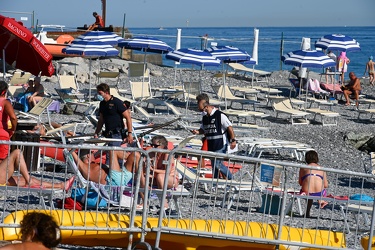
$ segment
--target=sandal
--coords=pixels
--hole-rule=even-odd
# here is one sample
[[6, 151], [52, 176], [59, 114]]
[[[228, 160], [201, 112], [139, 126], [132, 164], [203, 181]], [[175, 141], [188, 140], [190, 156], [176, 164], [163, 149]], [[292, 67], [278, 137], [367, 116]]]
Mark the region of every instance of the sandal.
[[345, 103], [345, 106], [350, 106], [350, 103]]
[[137, 204], [136, 207], [136, 211], [143, 211], [144, 207], [143, 204]]

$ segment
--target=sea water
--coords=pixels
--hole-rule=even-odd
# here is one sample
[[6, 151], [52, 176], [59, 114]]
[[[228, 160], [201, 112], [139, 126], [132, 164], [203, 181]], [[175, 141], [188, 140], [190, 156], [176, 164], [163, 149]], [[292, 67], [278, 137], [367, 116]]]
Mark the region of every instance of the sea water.
[[[348, 67], [348, 71], [354, 71], [358, 77], [362, 77], [365, 69], [365, 65], [370, 55], [375, 56], [375, 43], [372, 41], [375, 36], [375, 27], [263, 27], [259, 27], [259, 32], [258, 55], [258, 64], [254, 68], [267, 71], [273, 71], [282, 69], [286, 70], [290, 70], [292, 66], [280, 64], [281, 42], [282, 32], [284, 37], [283, 50], [283, 54], [296, 50], [301, 49], [302, 38], [306, 37], [311, 39], [311, 48], [315, 49], [314, 43], [322, 36], [332, 34], [341, 34], [349, 36], [356, 40], [360, 43], [361, 51], [357, 52], [348, 52], [347, 57], [351, 59]], [[181, 27], [181, 48], [192, 48], [201, 49], [212, 44], [234, 46], [247, 51], [252, 56], [254, 38], [254, 27], [202, 27], [198, 28], [186, 27]], [[128, 27], [133, 36], [144, 35], [155, 37], [165, 42], [174, 49], [176, 45], [177, 28], [134, 28]], [[174, 61], [169, 60], [164, 58], [163, 64], [169, 66], [174, 66]], [[208, 36], [209, 41], [205, 44], [203, 36]], [[322, 69], [309, 69], [321, 73]], [[189, 67], [189, 65], [182, 65], [178, 67]], [[220, 66], [216, 68], [220, 71]], [[335, 50], [334, 53], [339, 54]]]

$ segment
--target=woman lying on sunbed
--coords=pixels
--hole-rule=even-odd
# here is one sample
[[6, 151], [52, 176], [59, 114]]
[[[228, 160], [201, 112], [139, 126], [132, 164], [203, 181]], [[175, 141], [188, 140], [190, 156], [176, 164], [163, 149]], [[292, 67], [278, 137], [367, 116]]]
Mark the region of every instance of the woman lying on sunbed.
[[[73, 184], [74, 180], [74, 176], [65, 182], [52, 183], [46, 181], [42, 181], [34, 177], [30, 176], [24, 157], [21, 150], [15, 148], [8, 157], [1, 161], [0, 166], [0, 186], [14, 186], [34, 188], [51, 188], [62, 189], [66, 191], [70, 189]], [[16, 177], [12, 175], [16, 168], [21, 175]]]
[[[301, 168], [299, 174], [299, 183], [301, 186], [301, 194], [304, 193], [309, 196], [324, 197], [327, 195], [326, 188], [328, 188], [328, 182], [327, 177], [325, 172], [321, 170], [316, 170]], [[318, 164], [319, 159], [316, 151], [311, 150], [307, 152], [305, 156], [305, 160], [308, 165], [320, 168]], [[306, 217], [310, 217], [310, 211], [312, 206], [313, 200], [309, 198], [306, 209]], [[320, 208], [324, 208], [328, 203], [323, 200], [319, 200]]]

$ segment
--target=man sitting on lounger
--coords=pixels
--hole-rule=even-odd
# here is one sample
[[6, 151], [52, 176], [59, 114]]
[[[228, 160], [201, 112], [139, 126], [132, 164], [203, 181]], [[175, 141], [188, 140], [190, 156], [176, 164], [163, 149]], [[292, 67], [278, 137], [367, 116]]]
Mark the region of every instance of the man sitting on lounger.
[[355, 73], [354, 72], [350, 72], [349, 75], [350, 80], [348, 84], [344, 86], [342, 86], [342, 88], [346, 101], [345, 106], [349, 106], [350, 104], [350, 100], [349, 95], [354, 94], [354, 95], [356, 102], [356, 106], [358, 110], [359, 101], [358, 103], [359, 96], [361, 89], [360, 79], [356, 77]]
[[[1, 161], [0, 166], [0, 186], [14, 186], [36, 188], [53, 188], [62, 189], [68, 191], [71, 187], [74, 181], [74, 176], [65, 182], [51, 183], [52, 182], [43, 181], [31, 176], [28, 171], [28, 168], [21, 150], [15, 148], [7, 158]], [[18, 170], [21, 176], [14, 177], [13, 174], [15, 170]]]

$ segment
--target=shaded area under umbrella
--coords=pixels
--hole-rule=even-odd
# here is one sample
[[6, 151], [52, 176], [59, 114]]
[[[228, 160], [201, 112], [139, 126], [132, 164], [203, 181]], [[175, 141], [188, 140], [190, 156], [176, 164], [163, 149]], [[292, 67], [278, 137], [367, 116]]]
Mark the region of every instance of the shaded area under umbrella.
[[[177, 62], [187, 64], [191, 64], [192, 66], [192, 70], [194, 70], [194, 65], [197, 65], [202, 67], [207, 66], [219, 66], [220, 64], [220, 60], [211, 55], [209, 52], [195, 49], [187, 48], [183, 48], [167, 53], [166, 58]], [[201, 92], [202, 88], [201, 84], [200, 71], [199, 72], [199, 92]], [[189, 104], [189, 100], [190, 99], [186, 100], [186, 114]], [[190, 94], [191, 88], [191, 80], [189, 86], [188, 94]]]
[[[227, 109], [227, 104], [226, 91], [225, 93], [226, 87], [226, 76], [228, 69], [228, 63], [235, 63], [249, 61], [251, 60], [251, 57], [246, 51], [238, 49], [238, 48], [230, 46], [213, 46], [215, 47], [208, 48], [206, 51], [210, 53], [213, 56], [218, 59], [222, 62], [223, 79], [224, 93], [225, 109]], [[227, 64], [226, 69], [224, 69], [224, 64]], [[254, 63], [255, 65], [255, 61], [253, 61]]]
[[3, 62], [3, 69], [5, 74], [5, 62], [17, 68], [31, 73], [35, 75], [40, 75], [51, 76], [54, 72], [54, 68], [52, 62], [52, 56], [41, 42], [33, 36], [33, 34], [22, 24], [11, 18], [0, 15], [0, 49], [2, 50]]
[[87, 58], [89, 58], [89, 102], [91, 102], [91, 80], [92, 62], [92, 58], [104, 57], [117, 56], [119, 51], [112, 46], [100, 41], [96, 40], [84, 40], [86, 41], [81, 40], [79, 41], [73, 40], [73, 42], [68, 46], [62, 50], [62, 52], [67, 54], [81, 56]]
[[[282, 57], [282, 61], [287, 65], [297, 66], [301, 68], [325, 68], [335, 66], [336, 63], [330, 58], [323, 53], [324, 52], [313, 50], [295, 50], [297, 51], [290, 52]], [[307, 104], [307, 102], [308, 83], [306, 84], [306, 98], [305, 100]], [[307, 71], [307, 80], [309, 76], [309, 71]], [[300, 86], [301, 90], [302, 86]], [[305, 107], [306, 109], [306, 104]]]
[[144, 59], [142, 83], [142, 96], [144, 91], [143, 92], [144, 80], [145, 78], [144, 73], [146, 70], [146, 59], [147, 53], [157, 53], [161, 54], [166, 53], [173, 50], [174, 49], [164, 42], [158, 39], [151, 37], [144, 36], [140, 36], [138, 37], [134, 37], [130, 39], [127, 39], [117, 44], [120, 48], [121, 47], [128, 49], [140, 51], [144, 52]]

